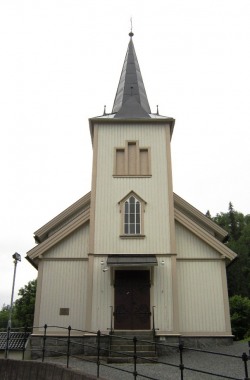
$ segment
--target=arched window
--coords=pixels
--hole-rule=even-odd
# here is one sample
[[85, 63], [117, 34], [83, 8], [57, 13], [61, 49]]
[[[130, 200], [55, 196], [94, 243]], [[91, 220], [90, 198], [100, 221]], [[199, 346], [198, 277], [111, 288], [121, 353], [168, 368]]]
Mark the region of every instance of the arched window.
[[144, 231], [144, 215], [146, 202], [142, 198], [132, 191], [128, 194], [119, 202], [121, 215], [121, 227], [120, 238], [145, 238]]
[[128, 235], [139, 234], [141, 234], [141, 205], [140, 201], [135, 198], [134, 196], [130, 196], [125, 202], [124, 204], [125, 208], [124, 213], [124, 233]]

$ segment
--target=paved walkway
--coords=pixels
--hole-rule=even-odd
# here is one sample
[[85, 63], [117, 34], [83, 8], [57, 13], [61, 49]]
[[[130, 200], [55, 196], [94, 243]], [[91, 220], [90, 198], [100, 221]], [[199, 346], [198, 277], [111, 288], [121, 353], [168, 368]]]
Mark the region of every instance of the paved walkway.
[[[183, 354], [183, 362], [185, 367], [183, 380], [212, 380], [219, 379], [219, 377], [190, 371], [186, 368], [193, 368], [223, 375], [222, 378], [238, 379], [242, 380], [245, 379], [245, 375], [243, 362], [241, 358], [233, 358], [226, 356], [221, 356], [205, 353], [185, 350]], [[179, 365], [179, 353], [174, 353], [167, 356], [159, 358], [159, 363], [155, 364], [138, 364], [137, 369], [138, 375], [136, 380], [150, 379], [165, 380], [181, 380], [181, 374], [179, 368], [170, 365]], [[134, 372], [133, 364], [109, 364], [112, 368], [106, 367], [107, 363], [102, 360], [100, 368], [100, 377], [110, 380], [131, 380], [134, 378], [132, 373], [127, 373], [127, 371]], [[244, 351], [249, 355], [248, 343], [235, 342], [234, 344], [229, 346], [213, 347], [209, 348], [209, 351], [213, 351], [221, 353], [241, 356]], [[96, 375], [97, 371], [96, 363], [91, 363], [70, 357], [69, 367], [84, 371], [86, 373]], [[46, 358], [46, 361], [52, 361], [63, 365], [67, 362], [64, 356], [59, 358]], [[248, 375], [250, 379], [250, 359], [248, 362]], [[168, 363], [168, 365], [162, 363]]]

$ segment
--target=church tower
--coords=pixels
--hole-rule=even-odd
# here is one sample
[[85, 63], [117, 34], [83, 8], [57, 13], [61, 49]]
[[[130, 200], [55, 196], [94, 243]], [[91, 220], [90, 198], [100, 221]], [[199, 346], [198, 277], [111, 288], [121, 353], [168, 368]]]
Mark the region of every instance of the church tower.
[[[93, 263], [92, 276], [89, 280], [89, 294], [93, 293], [89, 306], [92, 311], [90, 317], [89, 327], [98, 328], [99, 324], [96, 318], [100, 317], [100, 310], [114, 305], [114, 327], [120, 329], [151, 329], [151, 309], [156, 303], [160, 305], [156, 311], [168, 321], [168, 328], [172, 331], [178, 329], [174, 324], [173, 316], [178, 311], [172, 297], [176, 285], [175, 264], [176, 256], [170, 142], [174, 124], [174, 119], [151, 112], [133, 42], [133, 33], [129, 33], [130, 38], [111, 114], [106, 114], [89, 120], [93, 147], [93, 160], [90, 225], [90, 259]], [[98, 277], [102, 261], [107, 271]], [[157, 301], [161, 296], [161, 302]]]

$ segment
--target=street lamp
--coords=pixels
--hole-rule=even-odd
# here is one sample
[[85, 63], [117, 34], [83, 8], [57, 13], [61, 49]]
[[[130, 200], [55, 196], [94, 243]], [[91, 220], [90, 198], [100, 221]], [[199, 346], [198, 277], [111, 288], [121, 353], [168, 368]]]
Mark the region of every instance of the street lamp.
[[13, 282], [12, 289], [11, 300], [9, 314], [8, 324], [8, 328], [12, 329], [11, 328], [11, 320], [13, 304], [14, 291], [15, 283], [16, 271], [17, 263], [21, 261], [21, 255], [19, 253], [15, 252], [16, 253], [12, 255], [12, 257], [14, 260], [14, 269]]

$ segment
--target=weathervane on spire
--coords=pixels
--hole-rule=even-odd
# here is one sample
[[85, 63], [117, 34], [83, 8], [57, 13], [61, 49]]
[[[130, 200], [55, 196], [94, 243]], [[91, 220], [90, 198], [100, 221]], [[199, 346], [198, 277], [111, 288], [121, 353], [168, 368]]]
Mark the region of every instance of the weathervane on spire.
[[130, 19], [131, 26], [131, 30], [129, 34], [130, 37], [132, 38], [134, 34], [132, 31], [133, 27], [132, 22], [132, 16]]

